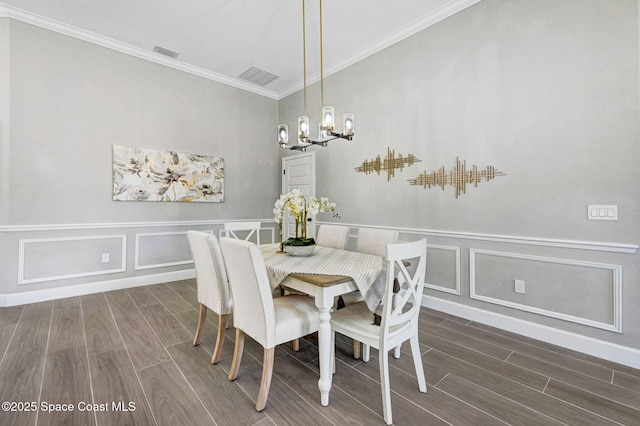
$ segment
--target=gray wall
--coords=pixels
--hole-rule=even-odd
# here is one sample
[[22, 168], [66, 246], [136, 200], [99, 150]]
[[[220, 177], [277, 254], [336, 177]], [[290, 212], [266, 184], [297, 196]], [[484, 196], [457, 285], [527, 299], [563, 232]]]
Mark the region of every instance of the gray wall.
[[[0, 122], [3, 126], [2, 139], [2, 264], [0, 294], [191, 269], [184, 233], [190, 228], [217, 229], [224, 220], [270, 218], [273, 200], [279, 195], [279, 154], [264, 136], [272, 134], [277, 118], [277, 101], [37, 27], [16, 20], [0, 19]], [[111, 162], [113, 144], [218, 156], [225, 159], [225, 203], [116, 202], [111, 199], [112, 185]], [[109, 253], [111, 261], [106, 265], [101, 262], [101, 253]], [[20, 272], [25, 280], [38, 281], [22, 285], [17, 284]], [[54, 277], [82, 275], [60, 280]]]
[[[317, 193], [337, 201], [342, 223], [353, 227], [374, 226], [400, 229], [402, 240], [429, 237], [428, 295], [432, 298], [532, 322], [640, 349], [639, 193], [640, 163], [639, 141], [638, 2], [634, 0], [543, 0], [533, 1], [485, 0], [326, 79], [324, 96], [340, 116], [345, 110], [357, 113], [357, 136], [353, 142], [338, 141], [317, 151]], [[225, 219], [270, 219], [273, 202], [280, 191], [280, 155], [271, 136], [278, 121], [294, 126], [303, 102], [299, 92], [279, 102], [16, 21], [0, 18], [0, 256], [0, 296], [86, 284], [128, 280], [191, 270], [183, 232], [191, 228], [217, 230]], [[226, 167], [226, 202], [221, 204], [111, 202], [111, 144], [131, 145], [222, 156]], [[450, 169], [456, 156], [480, 167], [491, 164], [509, 175], [471, 187], [457, 200], [452, 189], [410, 187], [406, 180], [443, 166]], [[361, 161], [385, 154], [388, 147], [423, 160], [387, 182], [386, 177], [354, 172]], [[618, 204], [620, 220], [613, 222], [586, 221], [587, 204]], [[316, 85], [310, 92], [311, 123], [320, 120]], [[517, 295], [513, 290], [514, 279], [526, 280], [527, 294]], [[99, 259], [107, 251], [112, 259], [105, 265]]]
[[[342, 222], [354, 226], [377, 226], [402, 229], [403, 240], [428, 235], [429, 243], [441, 247], [429, 249], [428, 281], [435, 286], [426, 292], [431, 296], [640, 349], [640, 282], [638, 253], [615, 252], [625, 244], [636, 245], [640, 242], [640, 192], [638, 34], [638, 2], [593, 0], [485, 0], [325, 79], [325, 102], [336, 107], [337, 117], [346, 111], [356, 112], [357, 135], [352, 142], [338, 141], [317, 150], [317, 192], [337, 202]], [[481, 167], [491, 164], [508, 175], [472, 186], [457, 200], [452, 187], [424, 189], [406, 182], [425, 170], [453, 167], [455, 156]], [[401, 171], [388, 183], [385, 175], [365, 175], [354, 170], [363, 160], [385, 155], [388, 147], [404, 155], [413, 154], [423, 161]], [[588, 204], [614, 204], [619, 206], [619, 221], [587, 221]], [[302, 95], [297, 93], [279, 102], [281, 121], [294, 126], [301, 109]], [[312, 124], [319, 121], [318, 85], [308, 91]], [[591, 322], [613, 324], [618, 313], [622, 314], [622, 333], [602, 329]], [[523, 296], [514, 294], [514, 279], [524, 279], [528, 290]], [[623, 292], [621, 311], [614, 310], [618, 289]], [[456, 273], [460, 280], [460, 294], [454, 294]], [[613, 250], [608, 244], [584, 245], [582, 242], [615, 243]]]

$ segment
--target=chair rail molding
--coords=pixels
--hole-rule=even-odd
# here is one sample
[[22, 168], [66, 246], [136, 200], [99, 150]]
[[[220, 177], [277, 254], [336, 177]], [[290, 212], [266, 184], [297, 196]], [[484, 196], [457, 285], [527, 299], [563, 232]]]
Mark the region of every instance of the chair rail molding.
[[[437, 230], [414, 228], [390, 227], [341, 223], [341, 225], [357, 228], [367, 228], [390, 229], [397, 230], [401, 233], [429, 236], [473, 240], [489, 241], [494, 242], [563, 248], [633, 254], [637, 253], [640, 246], [636, 244], [632, 244], [609, 242], [601, 242], [559, 239], [505, 235], [460, 232], [456, 231]], [[316, 225], [325, 224], [336, 224], [333, 222], [316, 222]], [[355, 236], [350, 236], [350, 238], [355, 238]]]
[[100, 229], [144, 228], [157, 227], [174, 227], [197, 226], [223, 226], [225, 222], [259, 221], [263, 223], [269, 223], [275, 225], [273, 218], [267, 219], [228, 219], [206, 220], [184, 221], [143, 222], [124, 222], [102, 223], [61, 224], [44, 224], [22, 225], [12, 225], [0, 226], [0, 232], [12, 233], [19, 232], [50, 231], [64, 231], [77, 230]]

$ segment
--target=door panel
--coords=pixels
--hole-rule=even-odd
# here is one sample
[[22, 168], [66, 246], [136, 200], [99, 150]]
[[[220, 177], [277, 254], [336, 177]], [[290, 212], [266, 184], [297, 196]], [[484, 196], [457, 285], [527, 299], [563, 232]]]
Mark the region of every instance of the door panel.
[[[282, 168], [283, 172], [282, 181], [282, 194], [290, 192], [294, 189], [299, 189], [308, 201], [310, 196], [315, 196], [315, 152], [309, 152], [300, 154], [288, 156], [282, 159]], [[283, 240], [295, 236], [295, 220], [289, 215], [285, 215], [283, 225]], [[307, 221], [307, 237], [315, 237], [315, 227], [312, 221]]]

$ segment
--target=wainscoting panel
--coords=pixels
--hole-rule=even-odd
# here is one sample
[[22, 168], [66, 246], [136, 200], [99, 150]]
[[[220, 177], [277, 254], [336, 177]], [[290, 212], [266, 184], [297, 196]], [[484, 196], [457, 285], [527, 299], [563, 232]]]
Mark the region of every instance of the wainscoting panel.
[[[620, 333], [622, 332], [622, 266], [567, 259], [553, 258], [475, 249], [470, 249], [470, 298], [534, 313]], [[525, 294], [515, 292], [515, 280], [524, 280]]]
[[32, 239], [19, 239], [18, 285], [73, 278], [100, 275], [126, 271], [126, 235], [110, 235], [108, 236], [90, 236]]
[[187, 238], [186, 231], [181, 232], [137, 233], [135, 239], [135, 254], [134, 269], [139, 270], [189, 264], [193, 263]]
[[460, 248], [458, 247], [428, 244], [427, 255], [427, 266], [425, 287], [430, 289], [453, 294], [460, 296], [460, 283], [461, 273]]

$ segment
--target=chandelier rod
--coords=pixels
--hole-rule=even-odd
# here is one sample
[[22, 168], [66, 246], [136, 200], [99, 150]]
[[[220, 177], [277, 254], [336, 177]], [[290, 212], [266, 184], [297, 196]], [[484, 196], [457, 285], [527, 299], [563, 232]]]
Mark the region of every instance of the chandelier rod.
[[304, 90], [303, 88], [304, 94], [304, 115], [308, 117], [307, 110], [307, 70], [306, 63], [307, 65], [306, 56], [306, 25], [305, 4], [305, 0], [302, 0], [302, 21], [303, 43], [303, 82]]
[[321, 97], [321, 106], [325, 106], [324, 102], [323, 67], [323, 11], [322, 0], [319, 0], [320, 15], [319, 19], [320, 25], [320, 75]]
[[282, 149], [288, 149], [305, 151], [308, 146], [319, 144], [326, 147], [328, 142], [339, 138], [351, 141], [354, 135], [354, 114], [350, 113], [343, 114], [343, 133], [337, 133], [335, 129], [334, 107], [324, 105], [323, 36], [323, 0], [319, 0], [319, 18], [320, 78], [320, 93], [322, 109], [322, 113], [321, 120], [318, 127], [319, 132], [319, 136], [317, 140], [310, 138], [310, 131], [308, 111], [307, 80], [306, 23], [306, 11], [305, 0], [302, 0], [302, 29], [303, 35], [302, 39], [303, 49], [303, 85], [304, 107], [304, 116], [298, 116], [298, 142], [292, 146], [288, 143], [289, 136], [287, 124], [278, 124], [278, 143]]

